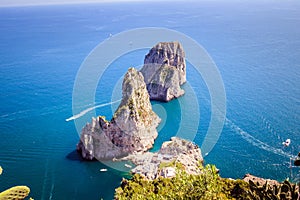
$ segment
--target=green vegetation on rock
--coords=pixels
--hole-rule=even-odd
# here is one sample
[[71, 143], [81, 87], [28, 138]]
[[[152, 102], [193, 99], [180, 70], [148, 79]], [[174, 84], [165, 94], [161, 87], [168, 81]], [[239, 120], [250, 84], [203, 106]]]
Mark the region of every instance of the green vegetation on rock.
[[[14, 186], [16, 187], [12, 187], [0, 193], [0, 200], [22, 200], [24, 199], [28, 196], [30, 192], [30, 188], [26, 186]], [[0, 167], [0, 175], [1, 175], [3, 170], [1, 166]], [[31, 197], [29, 200], [33, 200]]]
[[202, 169], [203, 173], [199, 175], [195, 175], [187, 174], [185, 171], [178, 168], [176, 170], [176, 177], [170, 178], [165, 178], [159, 177], [158, 179], [150, 180], [144, 179], [141, 175], [135, 174], [131, 180], [123, 179], [120, 187], [116, 189], [115, 198], [120, 200], [125, 199], [215, 199], [225, 197], [222, 199], [226, 199], [226, 194], [222, 190], [222, 180], [217, 173], [215, 166], [208, 165]]
[[[176, 170], [176, 177], [170, 178], [166, 178], [160, 177], [153, 180], [148, 180], [138, 174], [134, 175], [131, 180], [123, 179], [120, 187], [115, 190], [115, 199], [121, 200], [130, 199], [201, 199], [199, 200], [216, 199], [224, 200], [231, 199], [238, 199], [242, 200], [246, 199], [251, 200], [269, 199], [271, 200], [288, 199], [292, 200], [297, 199], [298, 195], [296, 186], [287, 181], [285, 181], [278, 185], [272, 185], [267, 182], [263, 185], [260, 185], [251, 181], [247, 182], [239, 179], [235, 180], [233, 179], [221, 178], [218, 173], [218, 171], [214, 165], [206, 165], [206, 167], [200, 167], [203, 173], [197, 175], [187, 174], [184, 170], [177, 167]], [[162, 164], [167, 166], [172, 165], [173, 162]]]
[[162, 162], [160, 163], [158, 168], [161, 170], [164, 168], [171, 167], [175, 167], [179, 169], [180, 170], [184, 170], [184, 165], [183, 167], [182, 163], [178, 162], [175, 161], [177, 160], [173, 160], [169, 162]]

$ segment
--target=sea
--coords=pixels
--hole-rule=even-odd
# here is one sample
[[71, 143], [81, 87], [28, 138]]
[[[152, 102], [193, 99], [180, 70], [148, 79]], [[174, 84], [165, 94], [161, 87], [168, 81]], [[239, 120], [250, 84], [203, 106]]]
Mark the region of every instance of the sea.
[[[293, 160], [300, 150], [300, 1], [295, 0], [279, 1], [274, 0], [256, 1], [220, 1], [203, 1], [130, 2], [64, 5], [0, 7], [0, 166], [4, 169], [0, 179], [0, 191], [16, 185], [27, 185], [31, 188], [30, 197], [37, 199], [113, 199], [115, 188], [119, 186], [123, 177], [130, 177], [128, 173], [110, 167], [99, 161], [90, 162], [82, 160], [75, 150], [80, 137], [75, 125], [75, 119], [83, 119], [88, 123], [92, 116], [103, 115], [110, 119], [119, 102], [111, 96], [115, 93], [121, 97], [121, 79], [129, 67], [141, 67], [150, 47], [131, 51], [111, 61], [105, 70], [96, 87], [94, 104], [83, 105], [79, 113], [73, 113], [73, 90], [78, 71], [86, 59], [97, 46], [122, 32], [138, 28], [153, 27], [169, 29], [184, 34], [202, 46], [215, 64], [222, 79], [226, 96], [226, 115], [223, 128], [212, 150], [203, 155], [206, 164], [216, 164], [222, 177], [241, 178], [247, 173], [281, 181], [287, 178], [293, 181], [299, 181], [299, 168], [293, 166]], [[187, 135], [194, 134], [193, 141], [201, 147], [212, 119], [211, 96], [208, 85], [192, 64], [187, 61], [187, 83], [182, 87], [187, 90], [185, 95], [168, 103], [152, 102], [153, 107], [162, 119], [162, 124], [158, 127], [159, 135], [151, 151], [156, 151], [163, 142], [177, 135], [179, 128]], [[193, 124], [181, 124], [184, 107], [189, 108], [188, 121], [198, 120]], [[190, 105], [191, 91], [198, 102], [198, 106]], [[282, 143], [290, 138], [291, 142], [287, 148]], [[105, 51], [98, 58], [104, 60]]]

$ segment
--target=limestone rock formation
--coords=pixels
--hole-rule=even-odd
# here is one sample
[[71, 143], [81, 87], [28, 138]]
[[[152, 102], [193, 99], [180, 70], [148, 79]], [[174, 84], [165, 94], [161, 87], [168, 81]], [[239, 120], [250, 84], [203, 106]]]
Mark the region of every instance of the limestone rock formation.
[[155, 153], [150, 152], [142, 153], [138, 153], [132, 154], [122, 159], [125, 160], [130, 160], [137, 166], [131, 170], [133, 171], [131, 172], [141, 174], [148, 179], [152, 180], [161, 176], [164, 177], [172, 177], [176, 175], [175, 166], [179, 164], [187, 173], [192, 174], [197, 174], [201, 173], [199, 167], [203, 163], [203, 159], [200, 148], [192, 142], [182, 139], [176, 137], [172, 137], [171, 140], [163, 143], [160, 150]]
[[149, 52], [145, 57], [144, 61], [144, 65], [141, 71], [144, 77], [145, 82], [147, 86], [147, 89], [152, 100], [169, 101], [174, 98], [176, 98], [184, 94], [184, 90], [182, 90], [180, 86], [186, 82], [186, 72], [185, 53], [182, 46], [179, 42], [160, 42], [152, 48]]
[[251, 199], [265, 199], [280, 200], [285, 199], [294, 200], [299, 199], [299, 186], [290, 182], [286, 180], [282, 182], [275, 181], [277, 180], [266, 179], [258, 177], [248, 174], [246, 174], [243, 180], [249, 184], [249, 189], [247, 193]]
[[122, 88], [122, 100], [111, 121], [106, 121], [104, 117], [93, 118], [92, 123], [88, 123], [82, 130], [80, 141], [77, 146], [77, 150], [81, 151], [82, 157], [90, 160], [95, 159], [110, 159], [124, 156], [130, 153], [137, 152], [142, 152], [151, 148], [158, 134], [156, 128], [160, 122], [160, 118], [153, 112], [144, 80], [143, 75], [133, 68], [130, 68], [124, 78]]
[[269, 179], [266, 179], [259, 177], [249, 174], [246, 174], [243, 179], [245, 181], [249, 183], [249, 181], [251, 181], [255, 183], [259, 183], [257, 184], [262, 185], [266, 184], [266, 181], [269, 185], [274, 186], [278, 186], [281, 184], [278, 181]]

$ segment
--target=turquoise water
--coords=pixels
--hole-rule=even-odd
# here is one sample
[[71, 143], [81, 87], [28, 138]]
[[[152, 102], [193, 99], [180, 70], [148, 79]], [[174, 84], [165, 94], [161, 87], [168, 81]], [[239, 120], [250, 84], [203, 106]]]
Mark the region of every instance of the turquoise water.
[[[105, 4], [35, 7], [0, 8], [0, 100], [1, 104], [0, 113], [0, 165], [5, 169], [0, 178], [0, 191], [14, 185], [24, 184], [31, 188], [31, 196], [38, 199], [112, 199], [114, 188], [118, 186], [124, 173], [111, 169], [103, 173], [98, 170], [107, 167], [99, 162], [83, 162], [74, 151], [79, 138], [73, 122], [64, 120], [72, 116], [72, 90], [77, 71], [85, 58], [95, 46], [113, 34], [134, 28], [149, 26], [164, 27], [179, 31], [193, 38], [204, 47], [218, 66], [224, 82], [227, 98], [227, 119], [220, 138], [214, 149], [205, 158], [205, 162], [216, 164], [222, 176], [236, 178], [241, 177], [246, 173], [281, 180], [289, 176], [289, 157], [300, 151], [300, 27], [300, 3], [296, 1], [275, 2], [268, 1], [261, 3], [240, 3], [204, 2], [191, 5], [186, 3], [149, 3]], [[116, 83], [130, 66], [140, 66], [148, 49], [133, 52], [118, 59], [108, 68], [97, 89], [96, 100], [98, 104], [110, 103], [112, 91]], [[187, 79], [196, 93], [200, 109], [200, 124], [194, 141], [201, 146], [203, 139], [208, 128], [211, 114], [209, 93], [204, 82], [192, 66], [188, 64]], [[168, 103], [151, 102], [164, 107], [166, 117], [153, 150], [158, 149], [161, 143], [177, 133], [181, 116], [178, 99]], [[111, 105], [97, 108], [97, 114], [112, 116]], [[289, 148], [283, 148], [281, 142], [290, 137], [292, 142]], [[299, 179], [299, 168], [293, 168], [293, 180]], [[188, 105], [190, 96], [186, 95], [179, 100]], [[198, 110], [190, 113], [191, 120]], [[94, 105], [86, 105], [83, 110]], [[185, 127], [188, 133], [190, 127]]]

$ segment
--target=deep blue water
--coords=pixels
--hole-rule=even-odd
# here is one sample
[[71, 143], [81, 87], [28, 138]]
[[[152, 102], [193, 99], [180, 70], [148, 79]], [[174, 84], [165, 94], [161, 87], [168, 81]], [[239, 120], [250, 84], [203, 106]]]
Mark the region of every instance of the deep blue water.
[[[300, 1], [238, 2], [213, 2], [196, 3], [136, 3], [25, 7], [0, 8], [0, 126], [0, 165], [5, 170], [0, 178], [0, 191], [15, 185], [28, 185], [31, 189], [31, 196], [36, 199], [112, 199], [114, 188], [118, 186], [124, 173], [111, 169], [104, 173], [98, 170], [107, 167], [99, 162], [83, 162], [74, 151], [79, 138], [73, 121], [64, 121], [72, 115], [72, 92], [76, 74], [82, 62], [95, 46], [109, 37], [122, 31], [143, 27], [163, 27], [179, 31], [193, 38], [206, 49], [218, 67], [224, 82], [227, 98], [227, 119], [220, 138], [214, 149], [205, 158], [205, 162], [217, 165], [223, 177], [241, 178], [245, 173], [281, 180], [289, 177], [289, 156], [296, 155], [300, 148]], [[130, 66], [140, 66], [148, 49], [128, 53], [111, 64], [99, 83], [96, 95], [96, 103], [110, 103], [112, 91], [117, 82]], [[209, 124], [211, 114], [209, 92], [204, 82], [192, 66], [188, 63], [187, 78], [197, 96], [200, 109], [200, 124], [194, 141], [201, 146]], [[181, 116], [180, 104], [189, 105], [189, 93], [177, 100], [167, 103], [152, 102], [155, 108], [164, 108], [160, 116], [165, 116], [154, 149], [158, 149], [161, 143], [177, 133]], [[97, 114], [106, 115], [109, 119], [112, 114], [111, 105], [97, 108]], [[283, 148], [281, 143], [288, 138], [292, 139], [291, 145], [287, 148]], [[299, 168], [294, 168], [292, 180], [299, 178]], [[191, 120], [197, 111], [189, 113]], [[184, 127], [187, 133], [190, 127]], [[83, 110], [93, 105], [86, 105]]]

